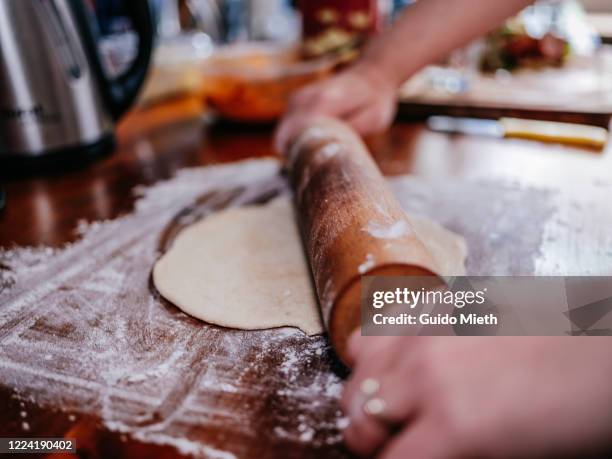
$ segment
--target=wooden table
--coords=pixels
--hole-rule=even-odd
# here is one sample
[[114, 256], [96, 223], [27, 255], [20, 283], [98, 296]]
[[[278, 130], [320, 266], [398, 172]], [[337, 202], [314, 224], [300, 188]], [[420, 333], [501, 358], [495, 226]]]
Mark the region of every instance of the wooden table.
[[[337, 393], [325, 398], [321, 419], [300, 422], [300, 410], [312, 414], [308, 406], [286, 400], [293, 378], [311, 375], [310, 388], [338, 390], [343, 373], [320, 340], [311, 345], [295, 334], [262, 334], [235, 358], [258, 363], [245, 373], [222, 359], [227, 341], [252, 336], [206, 326], [177, 312], [171, 305], [158, 306], [157, 312], [180, 332], [176, 337], [150, 323], [146, 336], [137, 323], [153, 310], [136, 311], [124, 321], [120, 316], [141, 289], [147, 295], [148, 258], [136, 270], [113, 282], [126, 284], [119, 298], [100, 302], [94, 297], [65, 296], [61, 307], [73, 312], [61, 316], [30, 309], [27, 317], [0, 318], [0, 437], [76, 437], [80, 450], [92, 457], [175, 457], [195, 451], [192, 444], [164, 437], [165, 429], [172, 428], [211, 446], [196, 451], [211, 458], [248, 457], [346, 457], [342, 444], [311, 429], [312, 424], [333, 431], [323, 417], [334, 415]], [[422, 124], [397, 123], [386, 133], [368, 141], [382, 171], [389, 176], [414, 175], [390, 180], [406, 209], [425, 214], [466, 235], [471, 251], [467, 269], [473, 274], [612, 274], [612, 147], [601, 153], [533, 142], [444, 135], [427, 131]], [[167, 105], [131, 114], [120, 127], [116, 153], [79, 170], [44, 177], [2, 180], [8, 196], [8, 207], [0, 213], [0, 246], [6, 250], [39, 245], [59, 248], [79, 239], [78, 222], [136, 218], [156, 205], [154, 192], [141, 202], [131, 191], [137, 186], [150, 186], [175, 175], [179, 169], [273, 156], [270, 129], [229, 126], [209, 126], [198, 116], [199, 104], [193, 100], [176, 100]], [[143, 377], [154, 380], [160, 374], [119, 374], [121, 368], [91, 367], [90, 346], [99, 353], [114, 352], [114, 339], [130, 340], [131, 335], [160, 373], [163, 365], [187, 369], [176, 380], [167, 374], [172, 383], [159, 404]], [[53, 344], [54, 336], [73, 337], [91, 374], [87, 377], [61, 382], [71, 389], [60, 396], [48, 388], [57, 384], [57, 374], [36, 370], [54, 365], [58, 373], [69, 374], [75, 362]], [[309, 359], [295, 367], [286, 355], [280, 361], [268, 350], [267, 338], [310, 351]], [[74, 281], [46, 292], [47, 302], [71, 288], [77, 294], [82, 273], [73, 270]], [[101, 244], [88, 247], [72, 246], [74, 264], [107, 248]], [[11, 272], [0, 263], [0, 301], [11, 294]], [[165, 340], [187, 352], [157, 360]], [[99, 375], [117, 374], [113, 391], [104, 392]], [[55, 255], [37, 252], [26, 267], [36, 273], [38, 255], [51, 264]], [[130, 258], [133, 243], [126, 240], [114, 256]], [[136, 417], [131, 404], [156, 405]], [[104, 224], [99, 231], [125, 238], [120, 230]], [[115, 275], [100, 263], [94, 266], [100, 277]], [[84, 316], [96, 335], [82, 337]], [[215, 369], [222, 377], [218, 387], [208, 387]], [[180, 176], [190, 186], [197, 182], [200, 173]], [[109, 329], [104, 325], [114, 313], [118, 318]], [[139, 238], [155, 237], [143, 226]], [[241, 422], [250, 423], [252, 430], [237, 429]], [[200, 419], [205, 428], [186, 422]], [[97, 311], [83, 309], [85, 303], [96, 306]], [[167, 214], [181, 210], [179, 201]], [[35, 285], [22, 298], [36, 294]], [[121, 419], [127, 412], [138, 419]], [[336, 374], [319, 381], [319, 375]], [[174, 406], [183, 406], [179, 417]], [[230, 173], [227, 180], [241, 180]], [[212, 411], [197, 411], [201, 405]]]

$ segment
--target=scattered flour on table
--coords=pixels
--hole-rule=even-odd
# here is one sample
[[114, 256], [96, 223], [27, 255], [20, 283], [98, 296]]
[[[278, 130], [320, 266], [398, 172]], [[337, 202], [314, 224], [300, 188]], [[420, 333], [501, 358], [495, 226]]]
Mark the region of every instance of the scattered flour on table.
[[[181, 170], [174, 178], [148, 187], [138, 187], [134, 212], [114, 220], [78, 224], [79, 241], [58, 248], [38, 247], [0, 249], [0, 384], [12, 391], [17, 400], [60, 409], [76, 420], [75, 413], [95, 414], [107, 428], [146, 442], [173, 446], [184, 454], [220, 459], [248, 456], [249, 442], [290, 443], [314, 447], [337, 444], [340, 440], [338, 427], [344, 422], [337, 407], [343, 380], [333, 372], [334, 361], [325, 337], [309, 337], [294, 329], [279, 329], [254, 332], [222, 330], [194, 320], [163, 301], [149, 285], [150, 268], [159, 255], [160, 236], [179, 211], [192, 205], [201, 196], [213, 192], [208, 199], [209, 205], [244, 205], [265, 194], [286, 192], [286, 183], [278, 177], [279, 164], [268, 159], [222, 166]], [[224, 436], [246, 438], [245, 442], [218, 442]], [[27, 419], [21, 417], [23, 431], [30, 429]], [[262, 423], [261, 413], [266, 411], [266, 423]], [[283, 435], [274, 428], [283, 425]]]
[[[272, 191], [286, 192], [286, 184], [278, 178], [278, 163], [259, 160], [224, 166], [181, 170], [174, 178], [150, 187], [140, 187], [133, 212], [115, 220], [79, 224], [80, 240], [58, 249], [40, 247], [0, 249], [0, 385], [11, 390], [25, 413], [29, 403], [60, 408], [69, 416], [94, 413], [108, 428], [147, 442], [173, 446], [185, 454], [223, 459], [249, 456], [244, 444], [266, 443], [323, 449], [341, 441], [340, 432], [347, 422], [338, 408], [343, 381], [337, 374], [329, 345], [323, 337], [308, 337], [293, 328], [252, 332], [220, 330], [192, 319], [165, 302], [150, 288], [150, 269], [159, 254], [160, 235], [179, 212], [210, 191], [209, 204], [241, 205]], [[471, 274], [533, 274], [536, 260], [517, 256], [517, 249], [535, 254], [542, 243], [543, 228], [555, 211], [549, 192], [499, 183], [462, 183], [445, 180], [439, 182], [410, 177], [390, 181], [399, 199], [412, 214], [426, 215], [465, 236], [471, 249], [468, 270]], [[244, 442], [219, 442], [223, 435], [244, 438]], [[24, 431], [30, 428], [30, 418], [17, 418]], [[402, 228], [383, 231], [386, 236], [398, 234]], [[335, 287], [330, 283], [324, 289], [328, 297]]]
[[413, 217], [427, 217], [465, 238], [469, 249], [466, 267], [468, 275], [483, 276], [516, 275], [564, 275], [562, 271], [539, 269], [537, 265], [543, 246], [545, 228], [558, 210], [556, 199], [558, 192], [547, 188], [538, 188], [503, 179], [479, 180], [472, 181], [450, 177], [430, 178], [410, 176], [399, 176], [387, 180], [403, 208]]

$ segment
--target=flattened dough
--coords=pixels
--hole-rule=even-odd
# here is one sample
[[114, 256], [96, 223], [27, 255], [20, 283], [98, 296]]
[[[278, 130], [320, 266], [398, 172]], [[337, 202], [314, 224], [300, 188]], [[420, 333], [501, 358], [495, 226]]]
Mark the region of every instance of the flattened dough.
[[228, 209], [211, 215], [181, 231], [168, 251], [157, 262], [153, 271], [154, 284], [160, 293], [186, 313], [210, 323], [240, 329], [261, 329], [288, 326], [298, 327], [309, 335], [321, 333], [323, 329], [320, 316], [290, 199], [285, 197], [276, 199], [264, 205]]
[[436, 222], [424, 217], [409, 216], [409, 218], [419, 239], [424, 243], [439, 269], [439, 273], [443, 276], [466, 276], [465, 263], [468, 251], [465, 239], [461, 236], [447, 229]]
[[[153, 270], [153, 281], [159, 292], [186, 313], [210, 323], [238, 329], [262, 329], [294, 325], [310, 335], [322, 333], [323, 328], [291, 202], [288, 197], [280, 197], [264, 205], [228, 209], [209, 216], [181, 231], [170, 249], [156, 263]], [[464, 264], [467, 251], [464, 239], [432, 221], [422, 218], [411, 218], [415, 231], [428, 247], [444, 276], [465, 274]]]

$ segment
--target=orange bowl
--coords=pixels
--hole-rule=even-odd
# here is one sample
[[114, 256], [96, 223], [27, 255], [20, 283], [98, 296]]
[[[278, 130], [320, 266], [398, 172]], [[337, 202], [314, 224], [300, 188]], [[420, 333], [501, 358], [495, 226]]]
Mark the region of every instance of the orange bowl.
[[241, 44], [221, 48], [203, 64], [204, 92], [206, 99], [221, 117], [229, 120], [245, 122], [271, 122], [277, 120], [285, 111], [290, 97], [295, 91], [312, 82], [323, 79], [332, 73], [337, 63], [334, 58], [322, 58], [315, 60], [302, 60], [298, 50], [291, 48], [283, 48], [267, 45]]

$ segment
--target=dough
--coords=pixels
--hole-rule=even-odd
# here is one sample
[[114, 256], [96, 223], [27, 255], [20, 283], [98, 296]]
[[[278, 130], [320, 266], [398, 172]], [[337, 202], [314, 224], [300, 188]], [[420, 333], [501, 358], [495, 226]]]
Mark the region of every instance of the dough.
[[[211, 215], [181, 231], [169, 250], [156, 263], [153, 270], [153, 282], [161, 294], [188, 314], [213, 324], [240, 329], [262, 329], [294, 325], [310, 335], [322, 333], [323, 328], [307, 262], [295, 220], [291, 200], [287, 197], [280, 197], [264, 205], [228, 209]], [[464, 263], [467, 251], [464, 239], [426, 218], [411, 218], [415, 230], [427, 247], [445, 276], [465, 274]]]
[[188, 314], [213, 324], [240, 329], [261, 329], [285, 326], [296, 326], [309, 335], [322, 333], [323, 328], [307, 262], [295, 221], [291, 200], [282, 196], [265, 205], [229, 209], [213, 214], [181, 231], [169, 250], [157, 262], [153, 271], [153, 282], [161, 294]]
[[449, 230], [437, 223], [425, 217], [419, 217], [411, 216], [409, 219], [418, 237], [428, 249], [438, 267], [440, 276], [466, 276], [465, 261], [468, 253], [465, 239], [461, 236]]

